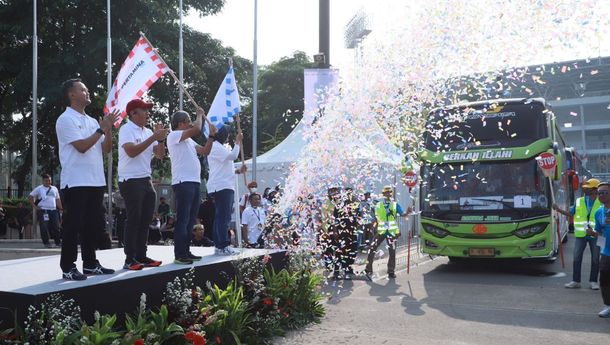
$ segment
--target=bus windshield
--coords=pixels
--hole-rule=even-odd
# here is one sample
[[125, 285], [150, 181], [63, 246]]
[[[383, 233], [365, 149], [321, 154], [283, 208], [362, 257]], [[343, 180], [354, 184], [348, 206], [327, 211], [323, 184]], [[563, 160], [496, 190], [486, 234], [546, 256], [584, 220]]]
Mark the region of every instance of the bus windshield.
[[493, 106], [489, 104], [480, 104], [472, 106], [436, 110], [430, 113], [426, 127], [425, 142], [425, 149], [435, 152], [453, 150], [460, 150], [472, 148], [477, 149], [507, 147], [523, 147], [548, 136], [546, 122], [546, 108], [540, 101], [522, 102], [514, 101], [506, 103], [500, 103]]
[[476, 215], [494, 215], [483, 220], [506, 221], [522, 219], [544, 214], [549, 212], [548, 187], [546, 178], [539, 172], [535, 159], [517, 161], [460, 163], [450, 164], [427, 164], [423, 166], [422, 201], [422, 215], [439, 219], [452, 220], [465, 220]]

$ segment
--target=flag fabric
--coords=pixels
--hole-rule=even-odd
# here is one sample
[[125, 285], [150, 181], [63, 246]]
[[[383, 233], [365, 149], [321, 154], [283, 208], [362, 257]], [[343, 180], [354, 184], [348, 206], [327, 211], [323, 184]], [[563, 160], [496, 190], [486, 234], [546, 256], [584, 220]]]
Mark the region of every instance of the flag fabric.
[[[216, 94], [212, 104], [208, 113], [208, 120], [219, 129], [225, 124], [233, 122], [233, 117], [239, 114], [241, 109], [239, 96], [233, 68], [231, 65]], [[207, 136], [209, 132], [207, 121], [204, 125], [204, 134]]]
[[136, 98], [141, 98], [144, 93], [169, 69], [150, 44], [144, 37], [140, 37], [136, 44], [124, 62], [119, 72], [109, 93], [104, 109], [105, 114], [111, 113], [117, 109], [121, 111], [121, 118], [115, 123], [115, 127], [118, 127], [126, 115], [126, 106], [128, 102]]

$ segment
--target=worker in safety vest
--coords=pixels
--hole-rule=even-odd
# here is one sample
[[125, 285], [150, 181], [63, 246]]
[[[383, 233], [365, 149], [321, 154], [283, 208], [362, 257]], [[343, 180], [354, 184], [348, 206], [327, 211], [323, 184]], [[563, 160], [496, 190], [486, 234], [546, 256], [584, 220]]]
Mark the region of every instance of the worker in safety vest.
[[557, 211], [567, 216], [574, 216], [574, 230], [575, 242], [573, 260], [573, 276], [572, 281], [564, 285], [567, 288], [581, 288], [581, 270], [583, 254], [588, 243], [590, 248], [591, 256], [590, 288], [594, 290], [599, 290], [598, 278], [599, 270], [600, 248], [596, 243], [596, 238], [592, 236], [587, 236], [586, 229], [595, 222], [594, 217], [596, 210], [602, 206], [597, 196], [597, 188], [600, 183], [597, 179], [592, 178], [585, 181], [582, 185], [582, 190], [585, 196], [577, 199], [574, 206], [570, 208], [569, 212], [561, 209], [554, 203], [553, 208]]
[[373, 272], [373, 263], [377, 249], [383, 240], [386, 240], [389, 252], [388, 269], [388, 278], [395, 278], [396, 252], [396, 245], [397, 239], [400, 235], [400, 231], [397, 220], [398, 216], [406, 217], [411, 210], [409, 207], [405, 214], [400, 205], [392, 199], [393, 193], [393, 189], [389, 186], [385, 186], [382, 191], [383, 199], [378, 202], [375, 207], [375, 224], [376, 232], [372, 242], [368, 253], [367, 264], [365, 270], [366, 277], [371, 280]]

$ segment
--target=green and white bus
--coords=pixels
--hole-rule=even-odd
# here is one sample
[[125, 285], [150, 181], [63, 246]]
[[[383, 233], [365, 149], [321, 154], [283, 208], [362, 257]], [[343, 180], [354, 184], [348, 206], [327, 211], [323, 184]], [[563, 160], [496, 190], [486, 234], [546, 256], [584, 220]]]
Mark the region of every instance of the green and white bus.
[[[502, 99], [456, 105], [433, 110], [429, 112], [423, 149], [419, 156], [421, 162], [420, 211], [421, 247], [424, 253], [452, 258], [475, 257], [498, 258], [555, 258], [561, 240], [567, 240], [568, 219], [552, 209], [552, 201], [565, 210], [573, 203], [575, 186], [567, 180], [565, 144], [555, 123], [555, 118], [544, 99], [527, 99]], [[545, 177], [537, 165], [536, 157], [543, 152], [553, 153], [557, 159], [556, 171], [550, 179]]]

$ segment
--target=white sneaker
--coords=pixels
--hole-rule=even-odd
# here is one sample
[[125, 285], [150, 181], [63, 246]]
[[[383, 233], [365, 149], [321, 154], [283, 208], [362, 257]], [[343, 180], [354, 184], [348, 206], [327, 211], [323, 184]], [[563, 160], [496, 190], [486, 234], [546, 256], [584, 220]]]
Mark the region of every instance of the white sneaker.
[[567, 288], [573, 289], [575, 288], [579, 288], [581, 287], [581, 283], [573, 281], [570, 282], [564, 285], [566, 289]]
[[596, 282], [591, 282], [590, 284], [590, 288], [593, 290], [599, 290], [600, 288], [598, 283]]
[[228, 246], [222, 249], [216, 248], [215, 249], [215, 255], [226, 256], [236, 255], [240, 252], [230, 246]]
[[606, 306], [605, 308], [601, 310], [598, 314], [599, 317], [606, 318], [610, 318], [610, 306]]
[[240, 254], [240, 251], [237, 249], [231, 246], [228, 246], [224, 248], [224, 251], [229, 253], [229, 255], [236, 255]]

